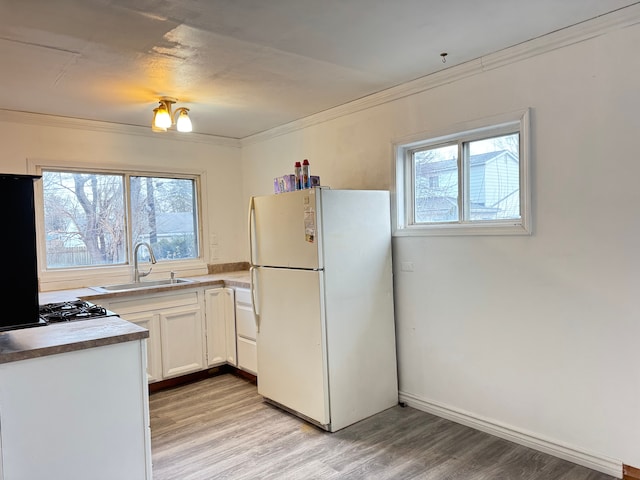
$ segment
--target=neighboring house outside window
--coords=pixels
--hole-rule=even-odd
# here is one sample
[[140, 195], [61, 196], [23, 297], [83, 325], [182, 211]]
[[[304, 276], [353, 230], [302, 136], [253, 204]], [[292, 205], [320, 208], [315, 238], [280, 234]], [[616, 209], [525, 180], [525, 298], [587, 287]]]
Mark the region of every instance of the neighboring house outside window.
[[508, 121], [480, 126], [472, 129], [424, 139], [417, 137], [409, 141], [396, 144], [396, 184], [395, 235], [492, 234], [530, 234], [528, 159], [528, 110]]
[[[469, 157], [470, 173], [469, 191], [473, 193], [470, 199], [470, 220], [496, 220], [502, 218], [518, 218], [520, 214], [519, 209], [519, 161], [517, 156], [506, 150], [474, 155]], [[417, 163], [415, 177], [428, 177], [428, 188], [424, 188], [424, 184], [416, 184], [415, 192], [416, 218], [429, 217], [441, 222], [457, 218], [457, 160], [446, 160], [433, 163]], [[448, 188], [439, 188], [439, 185], [448, 185]]]

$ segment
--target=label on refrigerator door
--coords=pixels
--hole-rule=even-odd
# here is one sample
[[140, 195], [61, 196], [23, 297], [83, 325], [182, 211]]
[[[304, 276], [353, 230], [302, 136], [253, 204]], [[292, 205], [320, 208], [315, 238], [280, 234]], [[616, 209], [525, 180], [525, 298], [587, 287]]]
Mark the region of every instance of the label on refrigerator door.
[[304, 216], [305, 240], [310, 243], [314, 243], [315, 239], [316, 229], [315, 214], [314, 210], [312, 206], [308, 201], [308, 197], [305, 197]]

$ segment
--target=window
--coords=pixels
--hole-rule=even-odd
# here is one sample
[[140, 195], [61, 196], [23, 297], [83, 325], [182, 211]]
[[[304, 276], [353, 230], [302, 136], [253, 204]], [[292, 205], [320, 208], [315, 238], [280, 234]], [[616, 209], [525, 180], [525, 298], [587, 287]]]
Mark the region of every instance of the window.
[[472, 129], [421, 139], [414, 139], [396, 145], [396, 190], [395, 235], [485, 234], [530, 234], [528, 174], [528, 112], [524, 112], [508, 121], [485, 125], [474, 124]]
[[[69, 170], [61, 170], [42, 168], [42, 180], [46, 268], [51, 269], [109, 266], [127, 264], [134, 245], [141, 241], [150, 242], [158, 262], [199, 258], [199, 251], [196, 179]], [[140, 258], [149, 253], [144, 249], [140, 250]]]

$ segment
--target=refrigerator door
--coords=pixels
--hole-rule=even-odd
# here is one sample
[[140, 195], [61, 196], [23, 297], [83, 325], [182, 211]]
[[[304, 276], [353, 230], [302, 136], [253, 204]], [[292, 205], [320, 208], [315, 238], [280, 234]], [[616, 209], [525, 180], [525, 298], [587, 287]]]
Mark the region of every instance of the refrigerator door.
[[330, 424], [326, 350], [323, 296], [323, 272], [308, 270], [290, 270], [278, 268], [258, 267], [255, 271], [255, 285], [261, 322], [257, 340], [259, 377], [258, 392], [265, 397], [323, 426]]
[[253, 197], [251, 201], [249, 215], [249, 229], [251, 248], [251, 264], [259, 266], [271, 266], [293, 268], [316, 269], [322, 268], [322, 263], [319, 232], [320, 190], [315, 188], [269, 196]]

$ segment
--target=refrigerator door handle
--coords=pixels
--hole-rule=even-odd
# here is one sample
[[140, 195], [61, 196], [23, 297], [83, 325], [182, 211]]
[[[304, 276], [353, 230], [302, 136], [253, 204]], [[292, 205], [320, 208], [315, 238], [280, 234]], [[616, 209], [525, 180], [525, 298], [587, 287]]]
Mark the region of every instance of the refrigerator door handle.
[[249, 242], [250, 254], [249, 263], [252, 267], [254, 265], [253, 260], [253, 227], [254, 209], [255, 211], [254, 202], [254, 198], [253, 195], [250, 199], [248, 213], [248, 230]]
[[255, 271], [255, 267], [251, 266], [249, 271], [250, 275], [250, 284], [251, 302], [255, 321], [257, 334], [260, 330], [260, 316], [257, 310], [256, 305], [256, 283], [254, 280]]

